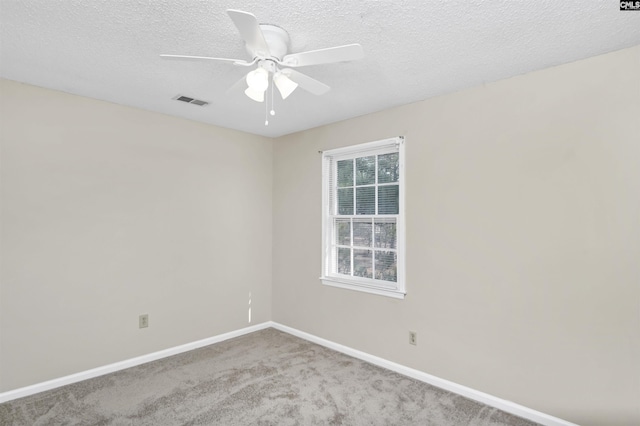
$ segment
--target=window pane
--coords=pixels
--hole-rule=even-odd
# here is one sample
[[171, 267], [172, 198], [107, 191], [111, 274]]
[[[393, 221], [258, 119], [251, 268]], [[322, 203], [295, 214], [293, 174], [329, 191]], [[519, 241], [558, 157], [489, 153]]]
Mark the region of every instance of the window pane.
[[399, 174], [399, 160], [398, 162], [399, 154], [397, 153], [391, 153], [378, 156], [378, 183], [384, 183], [397, 182]]
[[385, 186], [378, 186], [378, 214], [398, 214], [399, 210], [399, 194], [398, 185], [389, 185]]
[[337, 186], [342, 187], [353, 186], [353, 160], [348, 160], [337, 161], [337, 172], [338, 176], [337, 181]]
[[373, 258], [373, 254], [372, 250], [354, 249], [354, 276], [364, 277], [369, 278], [373, 278], [373, 267], [372, 263]]
[[363, 247], [371, 247], [372, 243], [372, 236], [373, 230], [372, 223], [371, 219], [367, 220], [354, 220], [353, 227], [353, 245]]
[[397, 282], [397, 257], [395, 252], [380, 251], [376, 251], [376, 260], [375, 264], [376, 268], [375, 278], [378, 279], [388, 281]]
[[356, 188], [356, 214], [375, 215], [375, 187], [364, 187], [362, 188]]
[[350, 219], [335, 219], [336, 233], [336, 244], [341, 245], [351, 245]]
[[356, 158], [356, 185], [362, 185], [375, 184], [375, 156], [370, 156], [368, 157], [364, 157]]
[[397, 244], [396, 224], [395, 221], [383, 221], [375, 220], [375, 248], [386, 248], [395, 249]]
[[343, 215], [353, 215], [353, 188], [341, 188], [337, 190], [338, 196], [338, 214]]
[[337, 248], [337, 260], [336, 264], [337, 268], [337, 273], [348, 275], [351, 275], [351, 249], [347, 248]]

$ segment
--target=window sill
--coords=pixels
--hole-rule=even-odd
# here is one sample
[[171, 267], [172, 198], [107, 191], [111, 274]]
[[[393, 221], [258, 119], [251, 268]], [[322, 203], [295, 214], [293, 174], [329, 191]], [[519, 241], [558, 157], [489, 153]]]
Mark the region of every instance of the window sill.
[[363, 285], [331, 277], [320, 277], [320, 279], [324, 285], [340, 288], [357, 291], [400, 299], [404, 299], [406, 294], [405, 292], [393, 289], [388, 289]]

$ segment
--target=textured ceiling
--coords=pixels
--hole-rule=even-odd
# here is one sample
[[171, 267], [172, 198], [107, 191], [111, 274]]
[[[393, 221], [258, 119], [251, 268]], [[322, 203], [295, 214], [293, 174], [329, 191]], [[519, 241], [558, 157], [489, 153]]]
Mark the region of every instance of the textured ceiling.
[[[0, 0], [0, 76], [21, 82], [267, 136], [274, 137], [416, 101], [524, 73], [640, 44], [640, 12], [620, 11], [618, 0], [458, 1], [394, 1], [294, 0], [283, 2], [269, 0], [236, 2], [216, 0]], [[249, 59], [237, 30], [225, 12], [229, 7], [254, 13], [260, 22], [280, 25], [290, 33], [291, 53], [360, 42], [366, 55], [361, 61], [299, 68], [303, 72], [331, 86], [333, 90], [319, 97], [297, 89], [285, 102], [276, 96], [276, 116], [264, 127], [265, 105], [250, 100], [239, 90], [227, 92], [248, 70], [226, 63], [166, 61], [157, 56], [162, 53]], [[171, 100], [179, 94], [208, 101], [210, 105], [201, 107]]]

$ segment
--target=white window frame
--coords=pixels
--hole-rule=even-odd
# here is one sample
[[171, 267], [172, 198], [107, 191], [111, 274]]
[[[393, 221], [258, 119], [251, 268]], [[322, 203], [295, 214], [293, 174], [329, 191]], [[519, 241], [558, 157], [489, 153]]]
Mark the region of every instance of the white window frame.
[[[325, 285], [403, 299], [406, 294], [405, 263], [405, 212], [404, 149], [405, 141], [403, 136], [330, 150], [323, 152], [322, 188], [322, 271], [320, 279]], [[397, 248], [397, 283], [370, 278], [348, 276], [332, 272], [332, 245], [335, 240], [334, 217], [339, 215], [335, 215], [335, 206], [331, 206], [331, 199], [337, 200], [335, 194], [332, 198], [330, 191], [338, 191], [331, 187], [331, 179], [337, 172], [337, 161], [365, 156], [386, 154], [395, 152], [399, 153], [399, 175], [398, 179], [399, 189], [399, 214], [390, 216], [396, 218]], [[364, 217], [385, 218], [391, 215], [364, 215]]]

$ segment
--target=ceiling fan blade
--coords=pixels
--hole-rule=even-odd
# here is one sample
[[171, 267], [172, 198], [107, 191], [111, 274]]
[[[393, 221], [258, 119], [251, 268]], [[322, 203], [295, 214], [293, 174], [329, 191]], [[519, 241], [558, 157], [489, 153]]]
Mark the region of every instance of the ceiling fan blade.
[[197, 56], [179, 55], [161, 54], [160, 57], [164, 59], [181, 60], [185, 60], [202, 61], [204, 60], [215, 61], [232, 62], [237, 65], [250, 66], [255, 62], [249, 62], [242, 60], [237, 59], [221, 58], [209, 57]]
[[360, 44], [351, 44], [347, 45], [292, 54], [284, 56], [281, 64], [291, 67], [298, 67], [339, 62], [350, 61], [364, 58], [364, 52]]
[[327, 85], [304, 74], [292, 69], [283, 69], [281, 72], [292, 81], [298, 84], [300, 88], [301, 88], [313, 94], [317, 95], [321, 95], [329, 91], [330, 87]]
[[241, 36], [245, 41], [247, 48], [256, 55], [264, 57], [269, 57], [270, 53], [268, 45], [265, 40], [263, 33], [255, 16], [250, 13], [238, 10], [228, 9], [227, 12], [230, 17], [239, 31]]
[[246, 80], [246, 75], [243, 75], [242, 77], [231, 86], [227, 89], [225, 93], [231, 95], [237, 93], [238, 93], [242, 90], [246, 90], [245, 89], [247, 85]]

